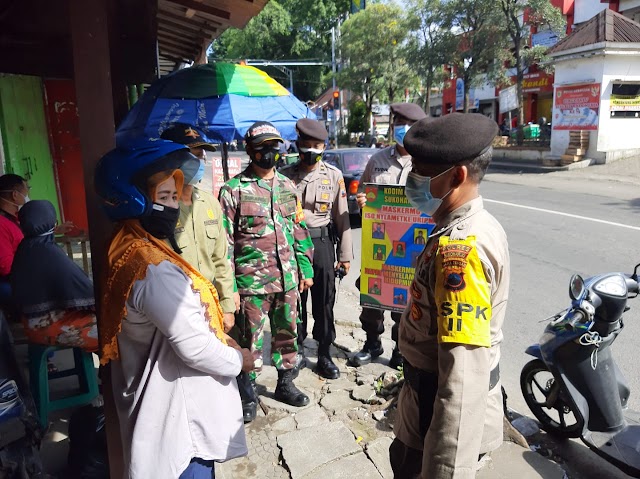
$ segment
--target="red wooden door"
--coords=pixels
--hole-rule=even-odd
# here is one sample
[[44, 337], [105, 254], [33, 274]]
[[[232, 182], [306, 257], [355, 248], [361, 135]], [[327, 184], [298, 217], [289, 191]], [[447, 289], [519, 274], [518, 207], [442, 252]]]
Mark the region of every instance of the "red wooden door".
[[88, 225], [85, 195], [84, 177], [79, 134], [79, 120], [76, 104], [74, 84], [71, 80], [58, 80], [48, 79], [44, 81], [45, 93], [45, 104], [52, 155], [59, 185], [59, 197], [61, 209], [61, 215], [64, 221], [71, 221], [82, 230], [88, 231]]

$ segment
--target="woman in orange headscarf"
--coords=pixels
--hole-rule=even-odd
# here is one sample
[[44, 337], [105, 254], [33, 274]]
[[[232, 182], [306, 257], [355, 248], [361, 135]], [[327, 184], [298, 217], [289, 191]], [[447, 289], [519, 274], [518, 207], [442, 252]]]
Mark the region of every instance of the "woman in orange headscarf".
[[213, 461], [223, 461], [246, 454], [241, 404], [235, 379], [241, 370], [248, 371], [254, 367], [250, 351], [241, 349], [223, 333], [222, 314], [215, 287], [160, 240], [167, 238], [177, 249], [173, 235], [179, 215], [178, 201], [184, 181], [183, 170], [194, 158], [183, 145], [160, 141], [144, 143], [131, 150], [117, 149], [103, 157], [96, 171], [96, 188], [105, 201], [105, 209], [112, 219], [121, 219], [109, 247], [107, 278], [102, 287], [101, 313], [99, 325], [102, 365], [111, 362], [113, 390], [120, 423], [125, 462], [125, 478], [213, 478]]

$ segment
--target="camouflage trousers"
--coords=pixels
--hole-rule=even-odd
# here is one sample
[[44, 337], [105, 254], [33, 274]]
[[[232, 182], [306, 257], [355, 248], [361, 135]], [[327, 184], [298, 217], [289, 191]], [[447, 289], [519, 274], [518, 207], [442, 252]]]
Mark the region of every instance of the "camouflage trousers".
[[299, 316], [299, 304], [300, 298], [297, 287], [285, 292], [255, 295], [242, 295], [240, 313], [244, 321], [243, 334], [245, 341], [250, 339], [250, 347], [255, 363], [255, 369], [249, 374], [254, 380], [263, 365], [264, 327], [268, 318], [270, 322], [271, 334], [271, 361], [273, 366], [280, 370], [292, 369], [295, 365], [297, 357], [297, 323]]

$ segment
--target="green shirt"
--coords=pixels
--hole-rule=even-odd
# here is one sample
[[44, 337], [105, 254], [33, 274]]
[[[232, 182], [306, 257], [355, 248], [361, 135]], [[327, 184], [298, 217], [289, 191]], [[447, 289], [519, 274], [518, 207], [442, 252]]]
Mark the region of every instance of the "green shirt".
[[182, 250], [181, 256], [204, 276], [214, 284], [218, 293], [223, 312], [228, 313], [236, 312], [233, 297], [234, 288], [233, 273], [228, 261], [228, 246], [226, 233], [224, 228], [220, 203], [211, 194], [194, 187], [192, 195], [192, 206], [186, 206], [180, 202], [180, 217], [175, 232], [176, 241]]

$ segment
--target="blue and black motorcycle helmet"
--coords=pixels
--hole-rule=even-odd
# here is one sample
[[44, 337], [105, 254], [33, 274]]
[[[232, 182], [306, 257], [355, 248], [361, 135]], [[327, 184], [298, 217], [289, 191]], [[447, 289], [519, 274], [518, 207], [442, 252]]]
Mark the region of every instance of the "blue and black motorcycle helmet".
[[102, 157], [96, 168], [94, 178], [94, 186], [97, 193], [103, 200], [102, 207], [112, 221], [143, 217], [151, 213], [153, 203], [146, 191], [146, 181], [152, 175], [161, 171], [181, 169], [184, 175], [186, 185], [194, 177], [200, 166], [200, 160], [189, 152], [188, 146], [160, 139], [139, 139], [115, 148]]

